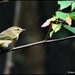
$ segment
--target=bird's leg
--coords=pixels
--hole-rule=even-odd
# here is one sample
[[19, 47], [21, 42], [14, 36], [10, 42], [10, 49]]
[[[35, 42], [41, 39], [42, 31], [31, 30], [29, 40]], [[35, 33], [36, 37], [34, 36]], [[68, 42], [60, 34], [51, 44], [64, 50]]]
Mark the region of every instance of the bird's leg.
[[12, 50], [11, 49], [15, 46], [11, 46], [7, 47], [0, 47], [0, 53], [4, 52], [8, 52]]
[[10, 46], [5, 48], [8, 50], [10, 50], [15, 46]]

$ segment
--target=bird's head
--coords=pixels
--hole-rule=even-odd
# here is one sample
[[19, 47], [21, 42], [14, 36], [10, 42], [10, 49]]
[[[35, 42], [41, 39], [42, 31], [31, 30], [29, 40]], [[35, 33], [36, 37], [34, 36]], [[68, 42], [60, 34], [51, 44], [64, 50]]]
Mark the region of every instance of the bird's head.
[[25, 29], [23, 29], [17, 26], [12, 26], [14, 27], [10, 27], [9, 30], [14, 31], [12, 32], [19, 35], [21, 32], [25, 31]]

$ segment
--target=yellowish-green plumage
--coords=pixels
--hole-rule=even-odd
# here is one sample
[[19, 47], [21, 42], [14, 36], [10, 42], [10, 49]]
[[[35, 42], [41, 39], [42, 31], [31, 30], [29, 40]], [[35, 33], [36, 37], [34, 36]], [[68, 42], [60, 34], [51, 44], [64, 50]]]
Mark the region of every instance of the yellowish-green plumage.
[[19, 38], [19, 34], [23, 31], [25, 31], [25, 29], [23, 29], [17, 26], [12, 26], [14, 27], [11, 27], [7, 29], [0, 33], [0, 47], [7, 47], [14, 44], [18, 39]]

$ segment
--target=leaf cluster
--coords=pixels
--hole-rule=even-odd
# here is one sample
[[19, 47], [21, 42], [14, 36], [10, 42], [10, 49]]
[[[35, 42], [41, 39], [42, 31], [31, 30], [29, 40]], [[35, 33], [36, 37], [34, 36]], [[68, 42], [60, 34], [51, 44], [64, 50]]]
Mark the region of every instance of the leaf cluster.
[[[58, 32], [62, 27], [63, 27], [71, 32], [75, 34], [75, 27], [72, 27], [72, 21], [75, 20], [75, 10], [74, 12], [75, 8], [75, 1], [71, 0], [73, 1], [65, 0], [67, 1], [58, 1], [58, 3], [60, 6], [58, 10], [59, 11], [56, 11], [54, 16], [53, 17], [46, 20], [46, 22], [44, 22], [44, 24], [40, 27], [45, 27], [50, 26], [48, 27], [52, 29], [49, 31], [49, 36], [52, 37], [54, 33]], [[71, 7], [70, 12], [64, 13], [66, 12], [62, 12], [62, 10], [66, 8], [66, 9], [70, 6]]]

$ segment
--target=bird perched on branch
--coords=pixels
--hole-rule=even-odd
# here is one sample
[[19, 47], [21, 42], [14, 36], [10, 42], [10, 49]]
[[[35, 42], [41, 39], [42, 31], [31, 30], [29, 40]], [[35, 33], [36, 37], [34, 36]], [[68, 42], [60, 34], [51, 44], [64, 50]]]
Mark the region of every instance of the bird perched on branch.
[[18, 40], [19, 36], [19, 34], [23, 31], [25, 31], [25, 29], [23, 29], [17, 26], [12, 26], [14, 27], [11, 27], [7, 29], [0, 33], [0, 47], [4, 48], [8, 48], [10, 46], [14, 45], [17, 40]]

